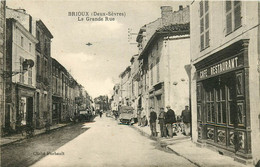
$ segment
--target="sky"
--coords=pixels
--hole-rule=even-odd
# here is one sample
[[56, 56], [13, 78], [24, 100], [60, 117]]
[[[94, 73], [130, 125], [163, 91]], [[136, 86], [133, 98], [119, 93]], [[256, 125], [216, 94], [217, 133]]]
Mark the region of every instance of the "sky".
[[[128, 40], [128, 30], [131, 29], [131, 33], [137, 33], [142, 26], [161, 17], [160, 6], [172, 6], [174, 11], [178, 11], [179, 5], [185, 6], [190, 5], [191, 1], [124, 1], [126, 0], [115, 1], [67, 0], [8, 0], [6, 5], [10, 8], [16, 9], [20, 8], [25, 9], [28, 14], [35, 18], [41, 19], [48, 28], [54, 37], [51, 44], [51, 56], [57, 60], [71, 73], [75, 80], [85, 88], [90, 95], [94, 98], [100, 95], [106, 95], [111, 96], [114, 85], [119, 82], [119, 76], [130, 64], [130, 58], [139, 52], [135, 40], [137, 36], [131, 35], [132, 39]], [[123, 13], [125, 16], [114, 16], [114, 21], [106, 21], [102, 15], [103, 21], [87, 21], [86, 16], [82, 17], [75, 16], [69, 16], [69, 12], [87, 12], [93, 18], [90, 14], [111, 12], [118, 13]], [[87, 43], [93, 44], [88, 47]], [[80, 22], [81, 18], [85, 19]]]

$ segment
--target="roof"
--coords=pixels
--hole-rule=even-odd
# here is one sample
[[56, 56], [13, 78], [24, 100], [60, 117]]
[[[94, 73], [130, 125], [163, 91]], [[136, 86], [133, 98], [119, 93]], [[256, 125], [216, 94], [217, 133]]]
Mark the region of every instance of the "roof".
[[182, 32], [185, 34], [187, 34], [188, 31], [189, 33], [190, 27], [189, 23], [185, 23], [187, 24], [173, 24], [166, 26], [163, 27], [158, 29], [158, 30], [155, 31], [158, 33], [175, 33], [177, 32], [178, 34]]
[[162, 28], [158, 28], [152, 36], [147, 43], [145, 47], [140, 54], [139, 58], [137, 59], [141, 60], [143, 57], [144, 53], [146, 53], [146, 52], [153, 42], [157, 40], [158, 37], [172, 36], [177, 35], [183, 35], [190, 34], [190, 23], [187, 23], [183, 24], [173, 24], [161, 27]]
[[43, 20], [37, 20], [36, 23], [45, 31], [49, 38], [53, 38], [53, 36], [49, 30], [46, 26], [42, 21]]
[[129, 65], [119, 76], [120, 77], [124, 77], [128, 71], [129, 72], [131, 69], [131, 68]]
[[140, 42], [138, 41], [144, 36], [141, 34], [144, 34], [142, 33], [146, 31], [145, 27], [147, 26], [145, 24], [144, 26], [140, 28], [139, 32], [136, 38], [136, 42]]

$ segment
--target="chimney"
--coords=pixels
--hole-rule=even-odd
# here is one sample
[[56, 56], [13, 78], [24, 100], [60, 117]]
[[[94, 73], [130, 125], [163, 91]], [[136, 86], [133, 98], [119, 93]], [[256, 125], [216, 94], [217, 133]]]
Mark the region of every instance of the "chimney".
[[181, 5], [179, 5], [179, 9], [180, 11], [183, 10], [183, 6]]
[[161, 6], [161, 16], [163, 19], [169, 16], [172, 12], [172, 7], [170, 6]]

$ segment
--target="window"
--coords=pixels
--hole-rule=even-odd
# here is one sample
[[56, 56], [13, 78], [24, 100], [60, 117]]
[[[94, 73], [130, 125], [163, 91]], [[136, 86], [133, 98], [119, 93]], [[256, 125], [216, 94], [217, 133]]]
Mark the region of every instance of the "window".
[[220, 87], [216, 89], [216, 102], [217, 118], [217, 123], [224, 124], [226, 123], [226, 98], [225, 85], [221, 85]]
[[205, 48], [209, 47], [209, 5], [208, 1], [201, 1], [200, 4], [200, 44], [201, 50], [205, 49]]
[[150, 67], [151, 75], [151, 87], [153, 84], [153, 65], [152, 63]]
[[37, 65], [36, 63], [37, 69], [37, 73], [39, 76], [40, 72], [40, 57], [41, 56], [37, 55]]
[[159, 65], [159, 56], [156, 60], [157, 68], [157, 84], [160, 80], [160, 76]]
[[235, 30], [241, 26], [241, 2], [239, 1], [226, 1], [226, 34], [228, 34]]
[[211, 89], [207, 91], [206, 94], [206, 105], [207, 117], [207, 121], [210, 122], [214, 123], [215, 121], [215, 117], [214, 102], [214, 89]]
[[21, 72], [19, 77], [19, 81], [20, 83], [24, 83], [24, 77], [23, 66], [24, 58], [22, 57], [20, 57], [19, 61], [20, 59], [20, 72]]
[[36, 37], [38, 41], [38, 43], [36, 45], [37, 50], [41, 49], [40, 48], [40, 44], [41, 46], [40, 41], [40, 31], [37, 31], [36, 33]]
[[49, 77], [48, 76], [47, 72], [48, 68], [47, 60], [45, 58], [44, 63], [45, 69], [44, 73], [45, 77]]
[[32, 68], [28, 68], [28, 85], [32, 85]]
[[21, 35], [21, 47], [25, 46], [24, 45], [24, 39]]

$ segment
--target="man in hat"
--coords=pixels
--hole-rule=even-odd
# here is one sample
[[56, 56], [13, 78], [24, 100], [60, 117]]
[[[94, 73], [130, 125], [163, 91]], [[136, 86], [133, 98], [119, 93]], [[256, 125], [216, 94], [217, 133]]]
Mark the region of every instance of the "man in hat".
[[158, 119], [159, 119], [160, 129], [161, 137], [167, 137], [166, 131], [165, 116], [166, 114], [163, 107], [161, 108], [160, 109], [160, 113]]
[[183, 110], [181, 115], [184, 125], [184, 134], [186, 135], [190, 135], [190, 129], [191, 115], [190, 111], [188, 106], [185, 106], [185, 110]]
[[148, 122], [150, 122], [151, 136], [157, 136], [156, 125], [157, 114], [156, 113], [153, 108], [154, 107], [150, 107], [151, 112], [150, 113], [150, 121]]
[[166, 129], [167, 127], [169, 137], [172, 138], [173, 136], [173, 123], [177, 123], [176, 122], [175, 112], [171, 109], [170, 105], [168, 105], [166, 106], [167, 110], [165, 117]]

